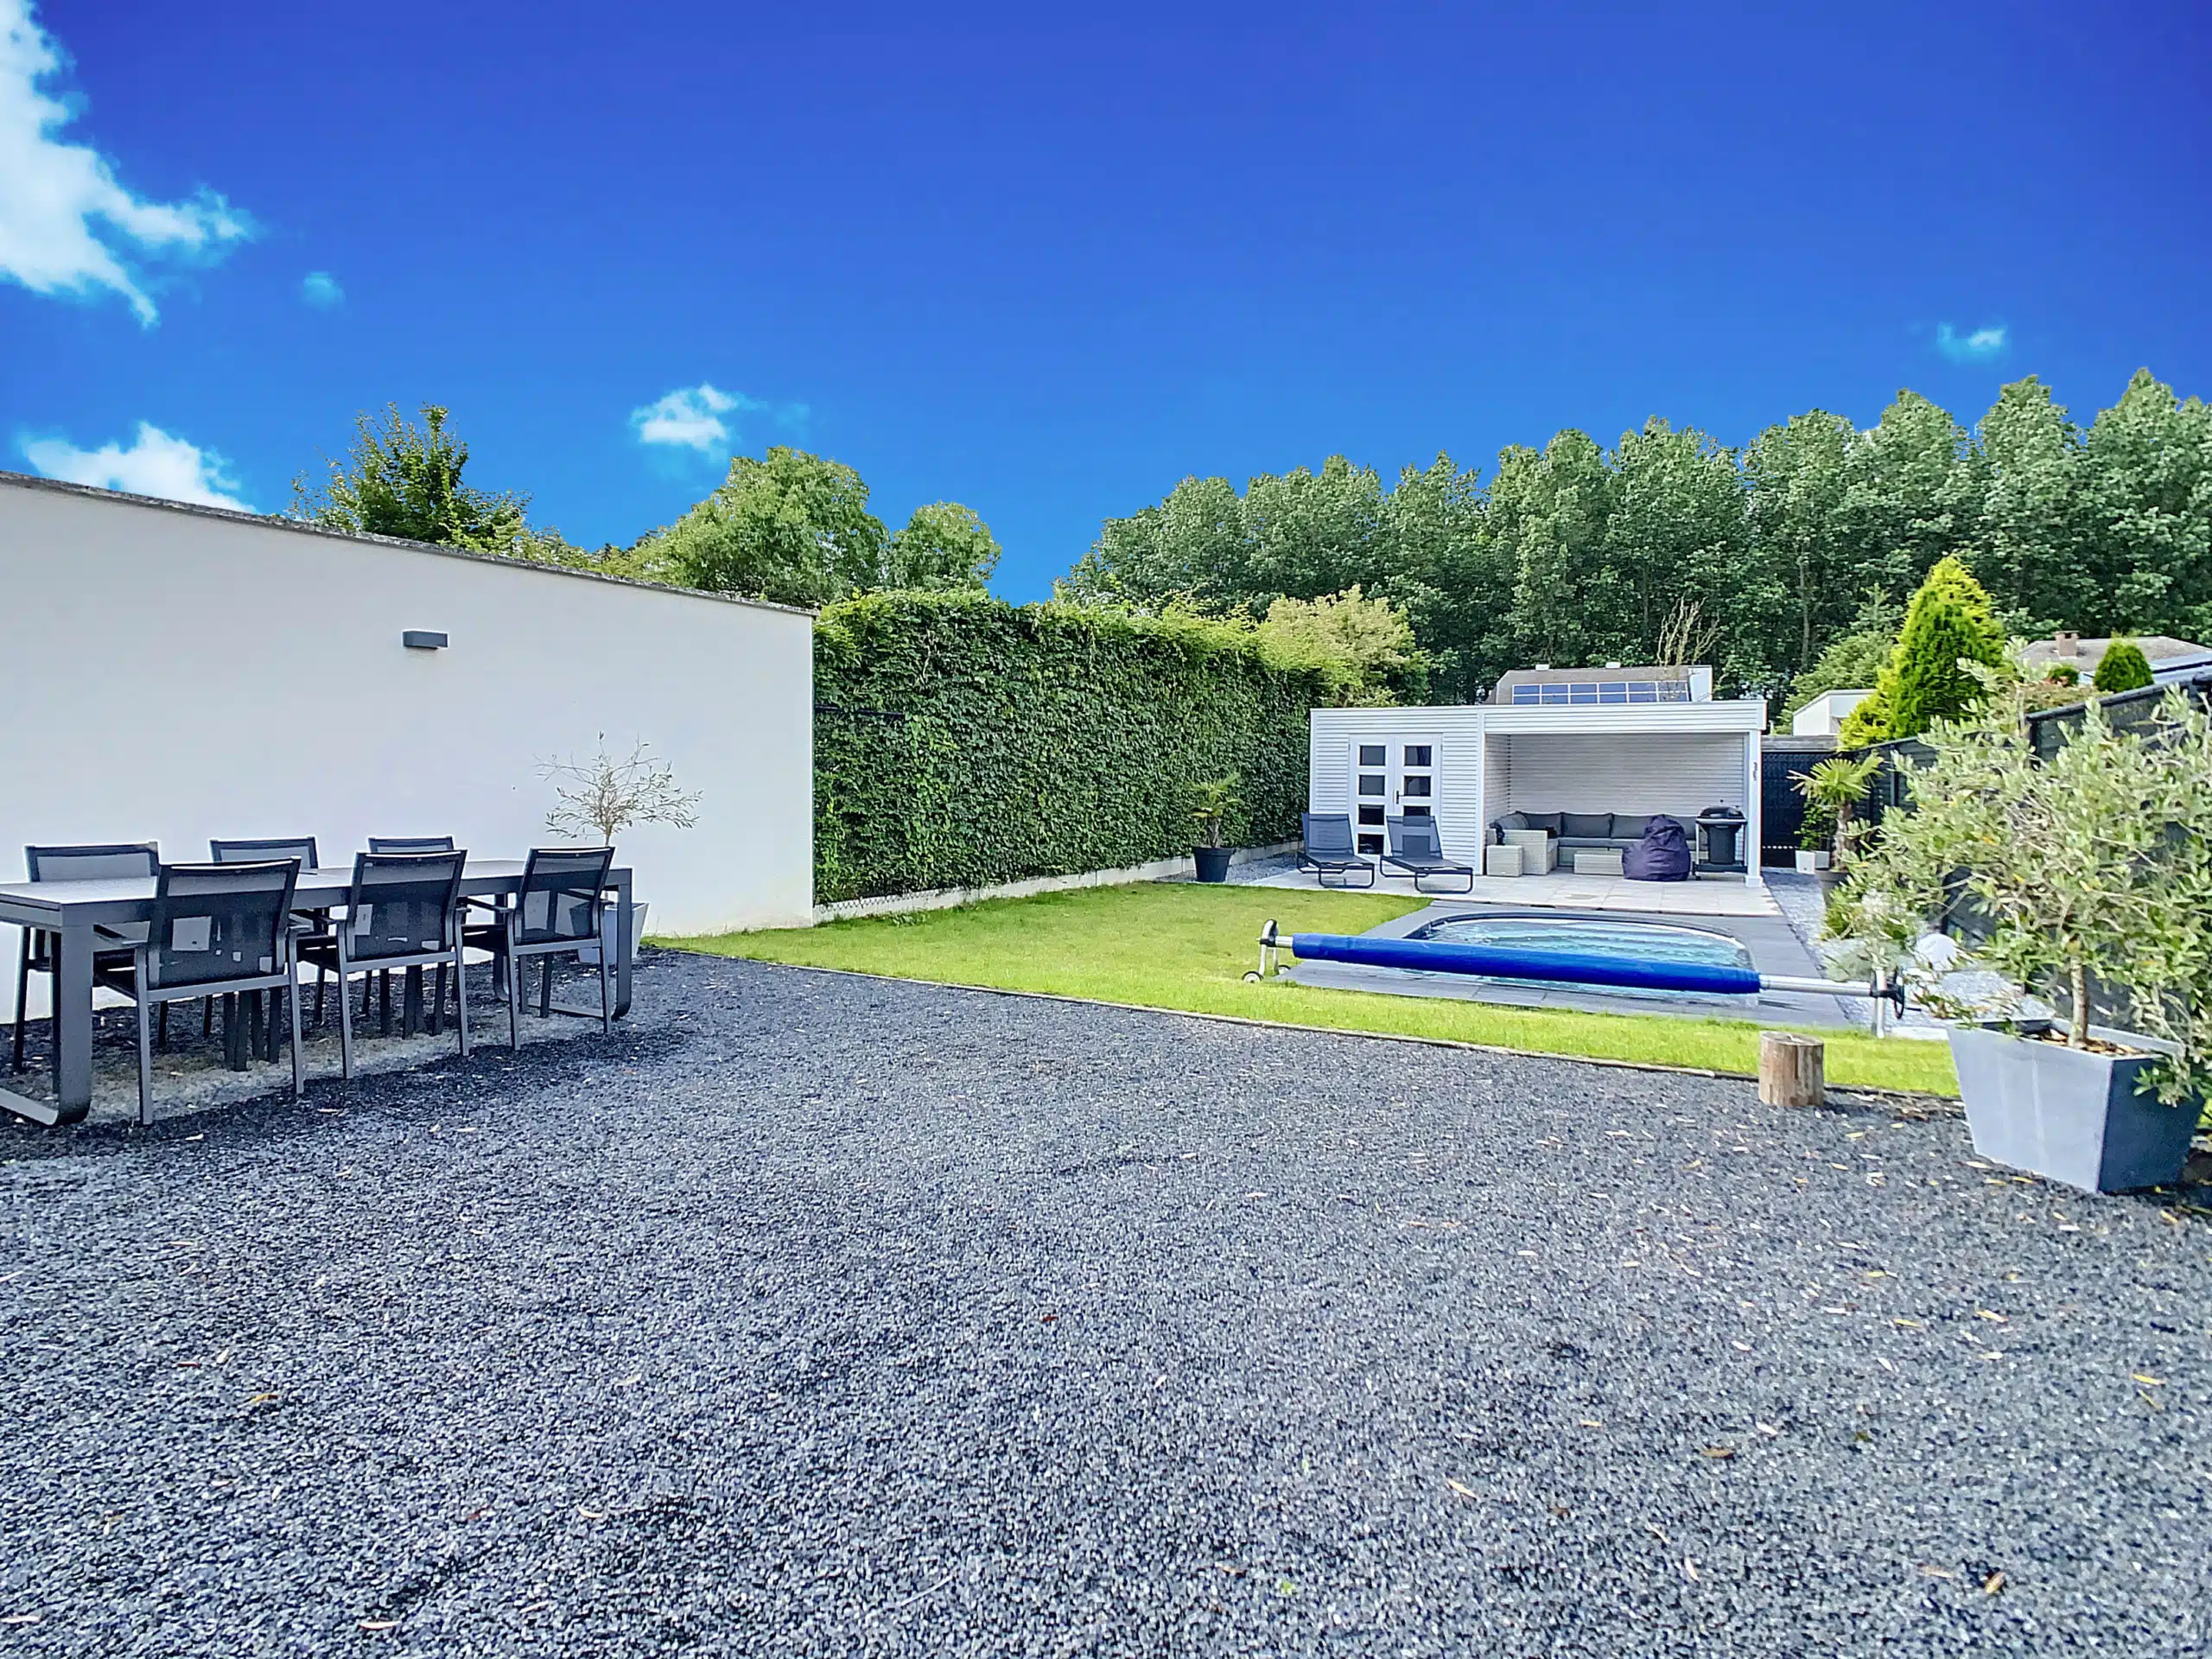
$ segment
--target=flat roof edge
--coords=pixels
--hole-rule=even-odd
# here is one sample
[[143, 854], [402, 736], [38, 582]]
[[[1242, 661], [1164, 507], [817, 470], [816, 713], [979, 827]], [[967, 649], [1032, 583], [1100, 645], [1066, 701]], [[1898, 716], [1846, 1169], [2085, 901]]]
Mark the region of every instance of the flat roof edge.
[[818, 613], [813, 608], [735, 594], [717, 593], [518, 557], [380, 535], [338, 530], [279, 515], [255, 513], [85, 485], [0, 468], [0, 485], [182, 513], [226, 522], [306, 534], [349, 543], [379, 546], [543, 573], [813, 619]]

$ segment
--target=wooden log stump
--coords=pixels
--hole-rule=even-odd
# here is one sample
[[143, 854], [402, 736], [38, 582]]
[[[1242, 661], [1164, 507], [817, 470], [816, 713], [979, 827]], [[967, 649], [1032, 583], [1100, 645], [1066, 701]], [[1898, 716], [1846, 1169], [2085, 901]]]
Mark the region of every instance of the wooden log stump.
[[1792, 1033], [1769, 1030], [1761, 1034], [1758, 1061], [1758, 1095], [1764, 1103], [1786, 1107], [1815, 1107], [1825, 1103], [1824, 1045], [1821, 1040]]

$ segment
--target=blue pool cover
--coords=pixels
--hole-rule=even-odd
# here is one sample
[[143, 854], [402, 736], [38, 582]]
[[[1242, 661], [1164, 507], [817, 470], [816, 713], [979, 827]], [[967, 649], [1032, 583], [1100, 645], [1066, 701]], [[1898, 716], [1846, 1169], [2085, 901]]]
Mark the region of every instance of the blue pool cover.
[[1299, 934], [1287, 941], [1296, 956], [1304, 960], [1577, 984], [1719, 995], [1756, 995], [1761, 988], [1759, 974], [1746, 967], [1694, 963], [1649, 961], [1607, 955], [1535, 950], [1403, 938]]

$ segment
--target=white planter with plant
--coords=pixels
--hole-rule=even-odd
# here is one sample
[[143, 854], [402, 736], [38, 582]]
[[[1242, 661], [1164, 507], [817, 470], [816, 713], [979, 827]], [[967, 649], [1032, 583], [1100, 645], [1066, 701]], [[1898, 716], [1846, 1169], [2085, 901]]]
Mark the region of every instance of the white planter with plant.
[[[2016, 706], [1974, 728], [1941, 726], [1929, 735], [1936, 759], [1913, 772], [1910, 810], [1885, 816], [1878, 843], [1853, 865], [1834, 915], [1856, 967], [1904, 971], [1922, 1004], [1960, 1021], [1950, 1038], [1974, 1144], [1984, 1154], [2081, 1187], [2111, 1192], [2166, 1184], [2180, 1177], [2204, 1096], [2212, 1045], [2212, 721], [2176, 694], [2150, 727], [2114, 733], [2094, 703], [2075, 736], [2046, 761], [2036, 760]], [[1943, 966], [1987, 969], [2015, 989], [2000, 1007], [1968, 1006], [1945, 993], [1923, 938], [1945, 918], [1969, 919], [1977, 939]], [[2093, 993], [2125, 1012], [2126, 1032], [2092, 1029]], [[2057, 1014], [2044, 1020], [2029, 998]]]
[[[676, 828], [692, 828], [700, 796], [680, 790], [667, 762], [649, 756], [649, 744], [639, 741], [626, 757], [617, 758], [605, 750], [603, 733], [596, 753], [586, 760], [550, 760], [540, 763], [540, 775], [556, 781], [556, 806], [546, 814], [547, 829], [557, 836], [611, 846], [621, 831], [641, 824], [664, 823]], [[601, 918], [601, 946], [583, 946], [577, 954], [583, 965], [597, 966], [602, 948], [611, 960], [620, 953], [619, 916], [611, 906]], [[648, 905], [632, 899], [632, 950], [642, 933]]]
[[1855, 849], [1859, 833], [1856, 814], [1879, 764], [1874, 758], [1833, 756], [1816, 763], [1808, 773], [1790, 773], [1794, 786], [1807, 804], [1796, 865], [1801, 873], [1812, 874], [1828, 868], [1832, 863], [1846, 866]]

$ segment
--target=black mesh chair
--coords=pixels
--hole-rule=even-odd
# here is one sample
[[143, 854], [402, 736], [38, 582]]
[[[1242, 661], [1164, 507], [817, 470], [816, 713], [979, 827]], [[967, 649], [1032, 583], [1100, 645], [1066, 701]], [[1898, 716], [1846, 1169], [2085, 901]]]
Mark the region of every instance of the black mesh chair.
[[[284, 988], [294, 983], [292, 899], [301, 866], [290, 858], [247, 863], [161, 865], [148, 937], [127, 959], [96, 968], [96, 983], [130, 996], [137, 1003], [139, 1121], [151, 1122], [151, 1008], [168, 1001]], [[294, 1095], [303, 1092], [303, 1071], [297, 998], [289, 998]]]
[[1421, 883], [1427, 878], [1454, 875], [1465, 878], [1462, 893], [1472, 892], [1475, 873], [1472, 866], [1450, 861], [1444, 855], [1439, 829], [1433, 817], [1389, 817], [1386, 820], [1389, 849], [1380, 860], [1385, 869], [1395, 869], [1412, 875], [1416, 892], [1426, 892]]
[[414, 837], [368, 837], [368, 849], [372, 854], [400, 854], [454, 851], [456, 848], [452, 836]]
[[[552, 1003], [553, 958], [601, 942], [607, 879], [615, 849], [542, 849], [531, 851], [518, 891], [512, 905], [496, 912], [497, 923], [466, 929], [465, 940], [469, 946], [489, 950], [504, 970], [511, 1021], [511, 1046], [519, 1048], [520, 965], [529, 957], [545, 958], [538, 1012], [542, 1018], [557, 1013], [594, 1018], [589, 1010], [560, 1007]], [[598, 951], [601, 1004], [597, 1015], [604, 1032], [611, 1031], [612, 997], [607, 950]]]
[[[353, 1019], [346, 986], [350, 976], [435, 966], [452, 968], [458, 982], [461, 956], [460, 891], [467, 855], [461, 850], [357, 854], [345, 915], [335, 923], [330, 940], [309, 939], [301, 944], [302, 958], [334, 971], [340, 983], [342, 1076], [353, 1077]], [[461, 995], [458, 1019], [459, 1048], [464, 1058], [470, 1052], [465, 995]]]
[[[160, 868], [157, 842], [25, 847], [27, 876], [29, 883], [108, 879], [153, 878]], [[54, 976], [57, 970], [56, 938], [50, 931], [25, 926], [19, 961], [12, 1042], [12, 1070], [19, 1073], [24, 1069], [25, 1010], [29, 976], [34, 972]], [[95, 971], [102, 960], [126, 961], [137, 942], [135, 928], [127, 931], [101, 929], [95, 955]]]
[[1372, 887], [1377, 876], [1375, 866], [1357, 854], [1350, 816], [1305, 813], [1301, 815], [1302, 841], [1297, 868], [1315, 870], [1319, 886], [1347, 887], [1353, 874], [1364, 875], [1363, 886]]
[[[298, 859], [302, 873], [319, 870], [316, 838], [311, 836], [233, 840], [210, 840], [210, 858], [216, 863], [252, 862], [286, 858]], [[296, 918], [311, 935], [327, 934], [330, 915], [328, 908], [296, 911]], [[267, 1046], [262, 1058], [274, 1059], [276, 1032], [273, 1007], [267, 1031]], [[323, 1013], [324, 976], [318, 969], [315, 1022], [319, 1027]], [[212, 1024], [213, 999], [203, 1014], [203, 1036], [208, 1035]]]
[[[449, 853], [456, 849], [454, 836], [447, 836], [403, 837], [368, 837], [368, 850], [373, 854]], [[390, 1035], [391, 1027], [391, 979], [389, 972], [379, 972], [374, 978], [378, 998], [380, 1034]], [[447, 966], [442, 961], [437, 965], [435, 991], [429, 1017], [429, 1028], [435, 1035], [442, 1020], [447, 986]], [[409, 1009], [412, 1010], [420, 995], [420, 969], [410, 975]], [[370, 982], [365, 981], [361, 1016], [365, 1021], [371, 1011]], [[456, 982], [456, 994], [465, 1000], [465, 987]], [[413, 1020], [410, 1012], [403, 1024]]]

